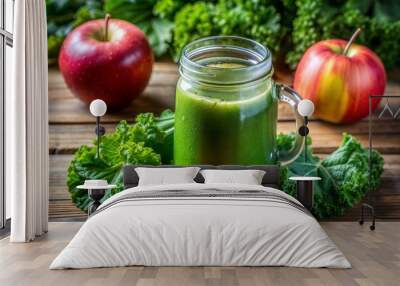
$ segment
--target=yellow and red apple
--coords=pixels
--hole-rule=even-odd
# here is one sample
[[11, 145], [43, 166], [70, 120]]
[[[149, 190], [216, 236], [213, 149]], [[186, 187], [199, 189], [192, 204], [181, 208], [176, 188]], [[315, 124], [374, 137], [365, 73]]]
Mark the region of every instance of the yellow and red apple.
[[[369, 111], [369, 95], [383, 95], [385, 90], [386, 80], [386, 74], [384, 66], [378, 56], [372, 51], [366, 47], [352, 43], [359, 32], [359, 29], [348, 43], [346, 40], [335, 39], [327, 40], [316, 43], [307, 50], [300, 62], [295, 73], [294, 82], [294, 89], [304, 98], [312, 100], [316, 108], [315, 115], [323, 120], [334, 123], [350, 123], [361, 119], [368, 115]], [[372, 110], [375, 110], [381, 100], [377, 99], [372, 101]]]
[[64, 77], [66, 83], [73, 93], [84, 102], [88, 104], [95, 99], [101, 99], [106, 102], [109, 110], [117, 110], [125, 107], [144, 90], [147, 85], [151, 75], [153, 63], [153, 54], [150, 46], [143, 32], [138, 27], [128, 22], [116, 19], [110, 20], [108, 15], [105, 20], [92, 20], [78, 27], [69, 34], [62, 46], [59, 58], [59, 68]]

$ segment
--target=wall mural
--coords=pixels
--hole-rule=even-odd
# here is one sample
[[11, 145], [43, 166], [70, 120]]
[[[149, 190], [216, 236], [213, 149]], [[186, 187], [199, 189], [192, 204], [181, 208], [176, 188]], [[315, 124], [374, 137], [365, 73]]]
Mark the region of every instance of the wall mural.
[[[314, 155], [311, 137], [308, 142], [306, 152], [301, 152], [304, 141], [295, 128], [290, 134], [277, 134], [278, 102], [285, 102], [291, 107], [298, 127], [303, 124], [304, 118], [298, 114], [296, 108], [302, 97], [312, 100], [315, 105], [317, 118], [336, 124], [354, 123], [368, 115], [368, 95], [383, 95], [386, 84], [385, 66], [391, 68], [400, 57], [400, 50], [384, 43], [400, 44], [400, 34], [391, 23], [399, 20], [393, 15], [375, 23], [375, 18], [382, 17], [374, 8], [319, 0], [313, 0], [314, 5], [305, 5], [301, 0], [292, 5], [287, 1], [211, 1], [207, 4], [202, 1], [119, 1], [115, 0], [95, 1], [65, 1], [47, 0], [48, 23], [49, 59], [58, 65], [67, 85], [76, 97], [87, 103], [97, 98], [104, 100], [111, 112], [117, 112], [131, 103], [147, 86], [155, 60], [167, 55], [176, 60], [180, 59], [180, 77], [177, 83], [175, 111], [167, 110], [158, 115], [144, 112], [136, 116], [134, 124], [122, 120], [113, 132], [102, 136], [97, 150], [95, 138], [92, 146], [83, 145], [76, 151], [68, 169], [67, 184], [73, 201], [81, 210], [86, 210], [90, 201], [86, 192], [75, 188], [87, 179], [104, 179], [118, 187], [108, 191], [104, 199], [122, 190], [122, 167], [127, 164], [171, 164], [182, 165], [205, 164], [281, 164], [281, 184], [284, 191], [293, 195], [296, 187], [288, 178], [293, 175], [322, 177], [315, 185], [314, 214], [320, 218], [338, 216], [361, 200], [371, 184], [374, 188], [378, 187], [383, 168], [383, 157], [376, 151], [372, 152], [372, 176], [370, 182], [368, 174], [368, 150], [352, 135], [344, 133], [342, 144], [334, 151], [322, 159]], [[280, 63], [294, 70], [294, 90], [273, 81], [273, 65]], [[215, 35], [236, 35], [241, 37], [223, 37], [203, 38]], [[380, 104], [378, 99], [372, 103], [374, 111]], [[257, 21], [249, 21], [254, 13], [258, 13]], [[344, 35], [348, 35], [351, 40], [336, 40]], [[377, 27], [386, 33], [376, 32]], [[310, 37], [303, 37], [306, 30]]]

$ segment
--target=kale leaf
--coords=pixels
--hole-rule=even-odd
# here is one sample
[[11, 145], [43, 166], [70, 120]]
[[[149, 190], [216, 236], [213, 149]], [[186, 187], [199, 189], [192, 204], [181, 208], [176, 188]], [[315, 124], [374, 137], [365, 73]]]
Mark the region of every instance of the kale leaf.
[[279, 50], [281, 40], [284, 36], [285, 31], [282, 27], [281, 23], [281, 17], [276, 8], [272, 5], [274, 1], [266, 0], [255, 0], [251, 1], [245, 0], [220, 0], [215, 3], [212, 1], [198, 1], [194, 3], [188, 3], [176, 13], [174, 24], [173, 45], [172, 50], [175, 60], [178, 59], [182, 49], [185, 45], [194, 40], [202, 37], [214, 35], [234, 35], [252, 38], [267, 46], [271, 51], [275, 52]]
[[[364, 148], [352, 135], [344, 134], [341, 146], [331, 154], [322, 160], [313, 154], [310, 140], [307, 152], [307, 159], [305, 162], [303, 153], [295, 162], [282, 169], [282, 186], [284, 191], [292, 195], [295, 193], [295, 185], [287, 180], [291, 176], [317, 176], [323, 179], [314, 183], [314, 202], [313, 213], [319, 218], [325, 218], [342, 215], [344, 211], [358, 203], [370, 189], [375, 190], [379, 185], [381, 175], [383, 171], [383, 158], [376, 150], [372, 150], [371, 157], [371, 181], [369, 177], [369, 154], [368, 149]], [[278, 149], [289, 150], [294, 143], [296, 137], [292, 134], [286, 135], [280, 134], [278, 137]]]
[[203, 1], [200, 1], [195, 3], [185, 5], [176, 15], [174, 24], [172, 53], [175, 61], [179, 60], [180, 54], [185, 45], [196, 39], [212, 35], [218, 35], [218, 29], [213, 25], [214, 13], [214, 5]]
[[[86, 190], [77, 189], [76, 187], [83, 184], [85, 180], [92, 179], [103, 179], [108, 181], [109, 183], [118, 185], [115, 189], [107, 191], [103, 201], [123, 189], [122, 174], [122, 169], [125, 164], [134, 164], [157, 165], [162, 162], [166, 163], [170, 163], [172, 159], [173, 145], [173, 132], [174, 114], [167, 110], [157, 117], [150, 113], [140, 114], [136, 119], [136, 124], [129, 124], [125, 121], [121, 121], [117, 126], [114, 132], [102, 136], [100, 142], [100, 158], [97, 158], [97, 148], [84, 145], [78, 149], [69, 165], [67, 177], [67, 185], [73, 202], [81, 209], [86, 211], [90, 202]], [[97, 143], [96, 138], [93, 143], [95, 147]]]
[[133, 132], [134, 136], [132, 139], [137, 142], [144, 142], [145, 146], [152, 148], [157, 154], [160, 154], [162, 163], [165, 164], [171, 164], [173, 160], [173, 144], [174, 122], [175, 114], [170, 110], [166, 110], [161, 113], [159, 117], [154, 116], [154, 114], [150, 113], [143, 113], [138, 115], [133, 126]]
[[[173, 21], [176, 14], [185, 4], [197, 2], [196, 0], [158, 0], [156, 4], [155, 5], [153, 10], [156, 15], [163, 19], [167, 19]], [[210, 2], [215, 2], [215, 0], [210, 0], [212, 1], [207, 1]]]

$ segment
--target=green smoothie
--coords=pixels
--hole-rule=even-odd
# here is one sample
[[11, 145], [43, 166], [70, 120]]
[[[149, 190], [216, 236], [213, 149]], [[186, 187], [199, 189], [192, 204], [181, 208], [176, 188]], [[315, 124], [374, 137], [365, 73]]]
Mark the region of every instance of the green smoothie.
[[209, 164], [263, 164], [276, 163], [277, 159], [276, 144], [276, 133], [277, 101], [272, 93], [272, 81], [265, 81], [265, 85], [261, 88], [251, 88], [235, 90], [231, 88], [210, 89], [206, 87], [202, 88], [194, 88], [181, 78], [177, 85], [174, 145], [174, 163], [178, 165]]

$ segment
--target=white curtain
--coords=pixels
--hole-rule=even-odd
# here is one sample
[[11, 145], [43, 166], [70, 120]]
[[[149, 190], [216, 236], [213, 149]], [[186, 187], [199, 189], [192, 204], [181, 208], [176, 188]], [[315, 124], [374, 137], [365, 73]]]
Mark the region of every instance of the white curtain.
[[14, 45], [13, 50], [14, 62], [12, 90], [11, 96], [6, 98], [6, 151], [6, 187], [11, 188], [11, 233], [10, 242], [28, 242], [47, 231], [48, 224], [48, 88], [47, 49], [47, 30], [45, 0], [19, 0], [15, 2], [14, 33]]

